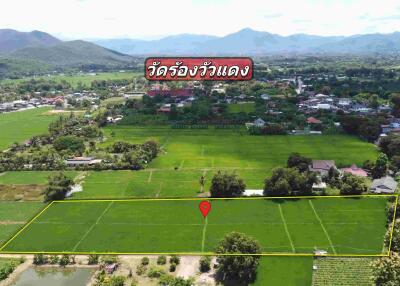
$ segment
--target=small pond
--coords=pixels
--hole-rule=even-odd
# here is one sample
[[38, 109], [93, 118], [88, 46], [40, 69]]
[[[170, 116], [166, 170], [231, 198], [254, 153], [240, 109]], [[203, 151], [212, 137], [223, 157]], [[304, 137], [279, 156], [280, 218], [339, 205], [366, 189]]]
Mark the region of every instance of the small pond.
[[12, 285], [15, 286], [72, 286], [70, 285], [79, 286], [86, 286], [94, 272], [94, 269], [84, 268], [67, 268], [63, 269], [57, 268], [31, 267], [22, 273], [16, 280]]

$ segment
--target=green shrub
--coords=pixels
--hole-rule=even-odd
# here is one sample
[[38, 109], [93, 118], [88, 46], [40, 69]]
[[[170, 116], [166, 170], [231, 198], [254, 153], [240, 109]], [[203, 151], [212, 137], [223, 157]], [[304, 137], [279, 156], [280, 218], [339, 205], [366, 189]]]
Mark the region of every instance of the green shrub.
[[151, 278], [159, 278], [166, 273], [165, 272], [163, 269], [162, 269], [158, 267], [153, 266], [155, 267], [151, 267], [148, 272], [147, 276]]
[[50, 256], [49, 260], [50, 264], [58, 264], [59, 262], [59, 257], [57, 255], [54, 255]]
[[112, 264], [117, 263], [117, 257], [112, 255], [109, 255], [101, 257], [101, 262], [108, 265]]
[[180, 261], [180, 257], [175, 255], [173, 255], [169, 258], [171, 259], [169, 260], [171, 264], [174, 264], [179, 265]]
[[114, 286], [124, 286], [126, 278], [122, 276], [112, 276], [107, 284], [107, 285]]
[[171, 263], [169, 269], [170, 272], [175, 272], [176, 268], [177, 265], [175, 263]]
[[200, 272], [204, 273], [210, 271], [211, 267], [211, 257], [207, 256], [204, 256], [200, 258], [200, 264], [199, 268]]
[[99, 260], [99, 255], [94, 254], [90, 254], [92, 255], [89, 255], [88, 260], [88, 264], [90, 265], [94, 265], [98, 264]]
[[33, 260], [33, 264], [38, 265], [42, 265], [47, 263], [48, 261], [48, 257], [42, 254], [35, 254]]
[[159, 256], [157, 260], [157, 264], [160, 265], [165, 265], [167, 261], [167, 260], [166, 256], [162, 255], [163, 256]]
[[4, 265], [0, 268], [0, 281], [3, 280], [7, 279], [9, 275], [13, 272], [19, 263], [18, 261], [14, 261], [14, 260]]
[[69, 264], [70, 262], [70, 256], [66, 254], [64, 254], [59, 260], [59, 265], [61, 266], [65, 266]]
[[136, 270], [136, 274], [139, 276], [143, 275], [147, 271], [147, 267], [144, 265], [141, 264], [137, 266]]
[[147, 257], [143, 257], [141, 260], [141, 264], [144, 265], [148, 265], [149, 263], [149, 258]]

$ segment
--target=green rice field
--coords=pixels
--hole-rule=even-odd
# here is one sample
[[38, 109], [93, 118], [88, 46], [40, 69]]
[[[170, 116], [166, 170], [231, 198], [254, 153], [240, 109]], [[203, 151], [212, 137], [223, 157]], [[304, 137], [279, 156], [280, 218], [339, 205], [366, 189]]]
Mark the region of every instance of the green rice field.
[[[167, 127], [151, 127], [143, 128], [128, 126], [115, 126], [104, 129], [107, 139], [102, 145], [109, 145], [119, 140], [134, 143], [139, 143], [151, 139], [158, 141], [162, 149], [158, 157], [152, 161], [145, 170], [137, 171], [117, 171], [89, 172], [83, 183], [83, 192], [74, 194], [74, 198], [109, 198], [132, 197], [190, 197], [197, 196], [200, 189], [199, 179], [203, 174], [206, 178], [206, 184], [204, 190], [208, 190], [213, 175], [219, 170], [234, 171], [245, 180], [247, 189], [262, 189], [266, 177], [270, 175], [273, 168], [286, 165], [287, 157], [293, 152], [297, 152], [315, 159], [330, 159], [335, 160], [337, 165], [350, 165], [354, 163], [360, 165], [367, 159], [375, 160], [377, 153], [376, 147], [357, 138], [343, 135], [311, 136], [248, 136], [245, 131], [223, 130], [178, 130]], [[112, 130], [116, 135], [111, 136]]]
[[0, 243], [4, 243], [7, 239], [25, 224], [37, 212], [43, 207], [43, 203], [29, 202], [0, 202]]
[[255, 111], [255, 103], [253, 102], [246, 102], [244, 103], [239, 103], [229, 104], [228, 107], [228, 111], [231, 113], [238, 113], [242, 112], [246, 113], [250, 113]]
[[368, 258], [364, 257], [352, 258], [347, 257], [347, 258], [330, 257], [328, 258], [318, 258], [314, 260], [314, 264], [318, 268], [314, 271], [312, 285], [315, 286], [356, 286], [360, 285], [371, 286], [375, 285], [372, 279], [373, 274], [371, 264], [376, 258]]
[[[96, 80], [112, 80], [131, 79], [141, 75], [141, 73], [127, 72], [102, 72], [94, 75], [86, 74], [74, 74], [56, 75], [35, 77], [34, 79], [39, 79], [52, 80], [56, 82], [60, 82], [65, 81], [72, 85], [72, 87], [77, 87], [79, 83], [85, 86], [90, 87], [91, 83]], [[32, 77], [28, 77], [30, 78], [14, 79], [4, 80], [0, 82], [0, 83], [5, 85], [14, 84], [25, 81], [33, 79]]]
[[262, 257], [257, 272], [257, 278], [253, 285], [256, 286], [274, 285], [297, 286], [310, 286], [312, 282], [312, 271], [313, 261], [312, 257]]
[[212, 251], [225, 234], [234, 231], [245, 233], [257, 239], [260, 243], [263, 253], [272, 254], [276, 253], [291, 254], [311, 254], [316, 250], [326, 250], [330, 254], [382, 254], [385, 230], [387, 197], [349, 198], [288, 199], [284, 200], [260, 199], [212, 200], [212, 210], [204, 220], [198, 209], [199, 200], [178, 200], [70, 201], [55, 202], [17, 236], [0, 250], [7, 252], [62, 252], [85, 253], [93, 252], [106, 253], [192, 253], [197, 254], [214, 252]]
[[[23, 185], [32, 184], [43, 185], [47, 184], [48, 178], [52, 174], [58, 171], [9, 171], [1, 174], [0, 177], [0, 185]], [[79, 172], [73, 171], [65, 171], [64, 174], [73, 179]]]
[[0, 113], [0, 150], [4, 150], [8, 148], [12, 144], [16, 142], [21, 143], [25, 140], [29, 139], [34, 135], [38, 135], [47, 133], [49, 123], [57, 119], [56, 115], [44, 114], [52, 108], [46, 107], [42, 108], [38, 108], [15, 112], [7, 113]]

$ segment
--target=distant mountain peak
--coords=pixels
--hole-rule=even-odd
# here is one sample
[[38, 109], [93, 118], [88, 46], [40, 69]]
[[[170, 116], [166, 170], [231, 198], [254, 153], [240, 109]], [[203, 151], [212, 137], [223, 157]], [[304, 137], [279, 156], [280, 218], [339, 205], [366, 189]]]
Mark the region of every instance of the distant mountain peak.
[[21, 49], [29, 47], [44, 47], [53, 45], [61, 42], [60, 40], [47, 33], [41, 31], [35, 30], [31, 32], [21, 32], [11, 29], [0, 29], [0, 53], [9, 53]]

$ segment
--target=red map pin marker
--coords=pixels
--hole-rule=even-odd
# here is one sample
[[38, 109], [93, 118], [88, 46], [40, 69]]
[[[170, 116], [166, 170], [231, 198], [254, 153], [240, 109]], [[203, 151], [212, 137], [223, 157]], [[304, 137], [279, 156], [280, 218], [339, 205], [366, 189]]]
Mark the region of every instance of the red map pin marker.
[[211, 203], [208, 201], [202, 201], [201, 203], [200, 201], [199, 207], [200, 211], [202, 214], [204, 218], [206, 218], [211, 209]]

